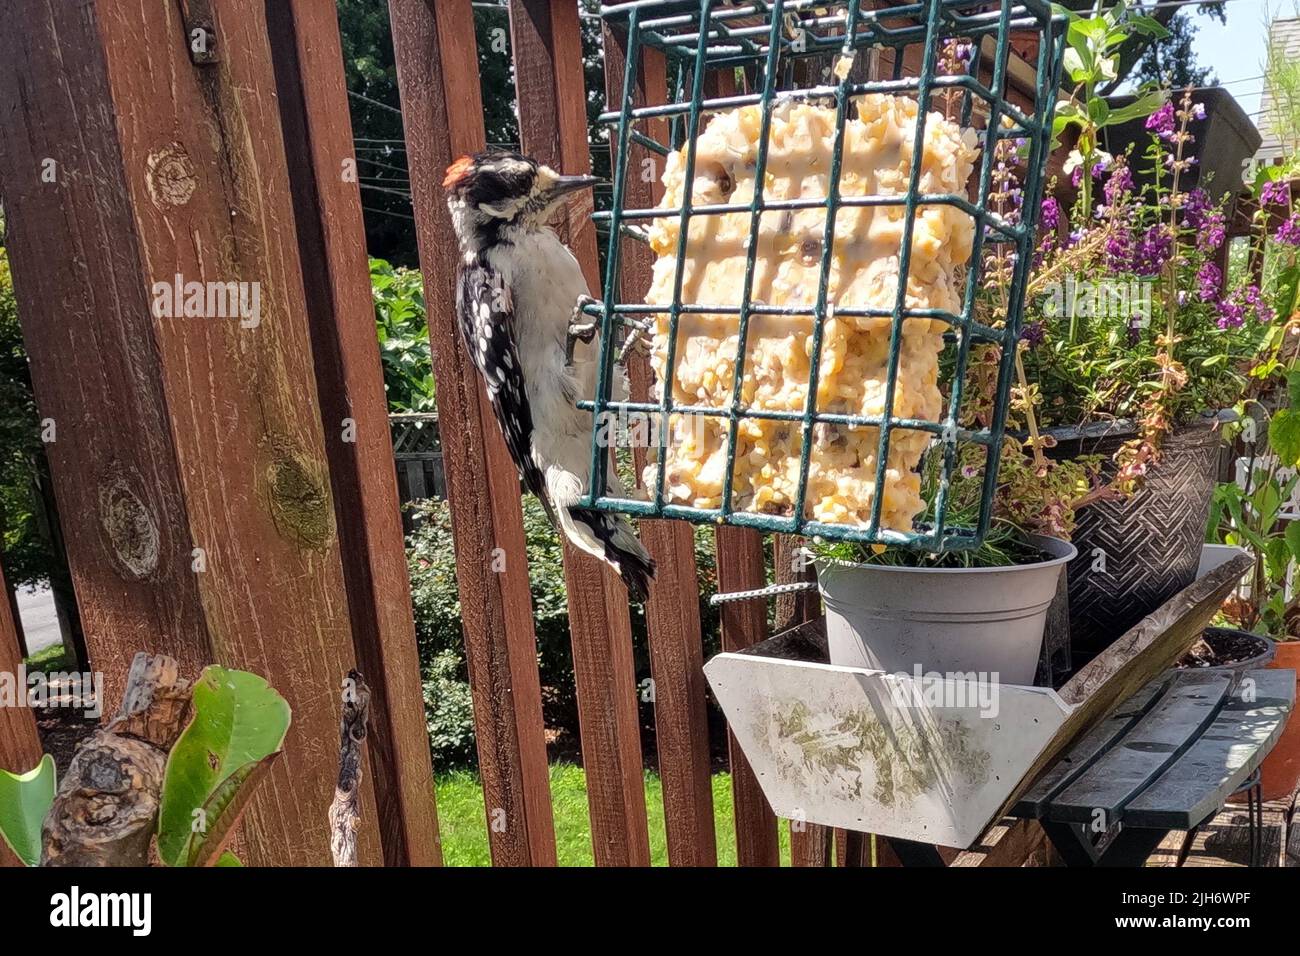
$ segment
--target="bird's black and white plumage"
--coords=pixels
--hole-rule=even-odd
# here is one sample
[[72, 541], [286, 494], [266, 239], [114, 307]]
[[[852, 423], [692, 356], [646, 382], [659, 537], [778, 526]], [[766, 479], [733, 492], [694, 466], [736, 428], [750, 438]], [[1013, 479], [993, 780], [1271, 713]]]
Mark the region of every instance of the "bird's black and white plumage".
[[[495, 152], [462, 158], [450, 166], [443, 182], [461, 250], [457, 284], [457, 308], [460, 327], [470, 358], [484, 380], [488, 396], [525, 488], [541, 500], [553, 522], [575, 546], [613, 566], [635, 598], [644, 599], [656, 566], [625, 519], [615, 514], [575, 506], [589, 491], [591, 413], [577, 408], [579, 398], [594, 396], [599, 342], [576, 343], [569, 362], [570, 326], [577, 303], [590, 292], [577, 261], [546, 223], [561, 198], [596, 181], [586, 176], [566, 177], [517, 153]], [[611, 492], [621, 494], [612, 467], [607, 475]]]

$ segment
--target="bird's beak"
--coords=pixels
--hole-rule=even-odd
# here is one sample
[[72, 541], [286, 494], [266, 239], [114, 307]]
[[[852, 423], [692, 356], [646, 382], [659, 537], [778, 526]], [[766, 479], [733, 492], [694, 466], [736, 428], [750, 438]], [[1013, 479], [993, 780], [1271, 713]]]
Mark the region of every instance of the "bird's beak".
[[547, 192], [547, 201], [554, 201], [570, 193], [583, 189], [589, 188], [602, 181], [599, 177], [587, 175], [576, 175], [574, 176], [559, 176]]

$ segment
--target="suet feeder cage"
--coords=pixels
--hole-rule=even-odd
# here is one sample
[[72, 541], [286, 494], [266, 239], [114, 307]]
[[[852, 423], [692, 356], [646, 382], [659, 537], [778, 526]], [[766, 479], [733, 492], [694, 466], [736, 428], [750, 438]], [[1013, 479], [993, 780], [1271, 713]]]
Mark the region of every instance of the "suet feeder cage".
[[[612, 208], [596, 214], [608, 238], [602, 302], [583, 307], [601, 321], [601, 363], [594, 400], [582, 404], [593, 412], [591, 507], [634, 515], [737, 525], [768, 531], [944, 551], [975, 548], [987, 531], [1010, 395], [1061, 66], [1066, 21], [1040, 0], [995, 3], [943, 0], [872, 7], [857, 0], [728, 3], [698, 1], [611, 3], [600, 10], [609, 32], [625, 38], [626, 66], [621, 98], [604, 113], [614, 155]], [[861, 510], [852, 521], [829, 518], [809, 491], [809, 471], [818, 472], [818, 434], [866, 434], [875, 453], [854, 460], [862, 479], [878, 490], [890, 482], [891, 444], [909, 440], [932, 457], [937, 491], [909, 528], [890, 521], [884, 493], [858, 498]], [[803, 103], [822, 110], [829, 155], [819, 195], [771, 196], [772, 123]], [[946, 207], [969, 218], [970, 256], [956, 265], [951, 307], [915, 306], [909, 284], [918, 223]], [[847, 409], [819, 395], [829, 329], [835, 320], [875, 328], [879, 383], [870, 385], [878, 410]], [[894, 278], [886, 300], [850, 305], [836, 299], [834, 258], [858, 237], [835, 228], [841, 223], [893, 222]], [[863, 188], [851, 128], [872, 94], [887, 96], [889, 107], [911, 100], [901, 178], [891, 190]], [[799, 408], [774, 408], [745, 396], [754, 361], [754, 328], [778, 320], [792, 322], [807, 358]], [[752, 196], [702, 195], [699, 144], [711, 119], [745, 109], [758, 128], [745, 172], [752, 181]], [[810, 209], [821, 234], [794, 254], [804, 256], [803, 300], [793, 304], [757, 294], [756, 273], [775, 268], [762, 262], [760, 233], [770, 221], [786, 227]], [[733, 301], [709, 301], [685, 281], [696, 231], [727, 215], [749, 227], [729, 268], [735, 278]], [[718, 365], [725, 400], [704, 402], [679, 394], [672, 381], [683, 358], [682, 325], [704, 320], [736, 341]], [[604, 467], [610, 418], [640, 415], [656, 423], [644, 498], [612, 489]], [[703, 502], [673, 492], [674, 424], [697, 419], [716, 435], [721, 491]], [[769, 434], [774, 427], [787, 442], [785, 504], [773, 506], [738, 494], [737, 452], [747, 434]], [[636, 321], [656, 328], [660, 383], [647, 401], [622, 401], [613, 392], [619, 338]], [[919, 320], [941, 341], [927, 359], [943, 372], [930, 382], [933, 415], [906, 414], [899, 404], [907, 367], [905, 326]], [[969, 178], [949, 191], [924, 191], [924, 175], [937, 109], [972, 147]], [[660, 225], [660, 260], [674, 256], [673, 274], [656, 275], [657, 295], [639, 289], [630, 300], [620, 272], [629, 243], [648, 242]], [[971, 350], [982, 342], [997, 345], [991, 411], [978, 422], [961, 422]], [[978, 519], [949, 521], [949, 488], [966, 446], [980, 446], [981, 492]], [[1014, 212], [994, 202], [999, 141], [1012, 140], [1024, 165], [1017, 182], [1022, 198]], [[1008, 273], [1004, 314], [976, 313], [986, 259], [1000, 254]], [[644, 173], [636, 157], [657, 156], [656, 168], [675, 167], [680, 183], [660, 205], [634, 179]], [[652, 62], [666, 69], [667, 102], [647, 102], [636, 78]]]

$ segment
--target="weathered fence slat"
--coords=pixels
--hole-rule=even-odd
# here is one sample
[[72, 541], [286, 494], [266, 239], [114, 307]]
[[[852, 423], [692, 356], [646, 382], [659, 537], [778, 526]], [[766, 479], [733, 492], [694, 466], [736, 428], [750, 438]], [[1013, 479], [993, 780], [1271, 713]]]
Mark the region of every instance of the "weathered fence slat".
[[[790, 820], [791, 865], [814, 867], [831, 865], [832, 830], [823, 826], [798, 820]], [[815, 574], [802, 549], [802, 538], [786, 535], [774, 535], [772, 541], [773, 566], [775, 583], [781, 584], [815, 580]], [[804, 590], [778, 595], [775, 600], [775, 634], [818, 617], [820, 604], [816, 591]]]
[[454, 277], [458, 255], [441, 185], [444, 170], [454, 158], [483, 149], [484, 133], [472, 6], [463, 0], [390, 0], [389, 4], [426, 301], [440, 425], [457, 560], [458, 585], [491, 852], [495, 865], [555, 865], [556, 855], [532, 611], [517, 474], [476, 375], [464, 355], [454, 317]]
[[[62, 513], [77, 525], [69, 536], [92, 654], [116, 677], [106, 695], [120, 694], [122, 671], [136, 649], [178, 654], [186, 668], [212, 660], [260, 673], [287, 698], [295, 713], [284, 751], [245, 819], [249, 860], [259, 864], [329, 864], [327, 809], [336, 775], [328, 744], [337, 736], [341, 676], [355, 665], [306, 318], [306, 307], [265, 17], [261, 0], [229, 0], [216, 12], [216, 56], [196, 56], [178, 15], [158, 16], [159, 6], [96, 3], [74, 6], [23, 1], [5, 29], [3, 101], [32, 105], [3, 112], [1, 169], [13, 224], [17, 289], [39, 399], [60, 425], [53, 457]], [[176, 282], [239, 283], [256, 312], [224, 318], [169, 314], [166, 307]], [[366, 865], [382, 861], [370, 778], [363, 780], [359, 859]], [[54, 184], [40, 180], [44, 157], [61, 164]]]
[[[108, 74], [95, 10], [23, 0], [8, 5], [7, 25], [0, 36], [0, 162], [0, 178], [7, 214], [8, 248], [33, 383], [42, 416], [53, 421], [56, 439], [46, 445], [84, 627], [111, 700], [120, 694], [135, 645], [176, 658], [188, 672], [196, 672], [209, 658], [207, 624], [200, 606], [197, 576], [190, 569], [188, 524], [162, 382], [156, 368], [144, 263], [130, 237], [136, 230], [112, 109]], [[66, 43], [81, 51], [74, 66], [59, 53]]]
[[[27, 773], [41, 761], [42, 750], [32, 709], [25, 706], [0, 706], [0, 769], [16, 773]], [[18, 678], [22, 655], [17, 636], [16, 622], [7, 596], [8, 592], [2, 565], [0, 567], [0, 677], [14, 681], [14, 693], [26, 693], [26, 688], [18, 684]], [[22, 865], [16, 855], [0, 839], [0, 867]]]
[[428, 739], [385, 396], [375, 332], [365, 236], [336, 11], [332, 5], [308, 0], [290, 0], [266, 5], [301, 257], [313, 272], [305, 287], [316, 372], [356, 658], [368, 683], [371, 732], [366, 737], [378, 807], [378, 821], [387, 865], [438, 865], [441, 859]]
[[[778, 866], [780, 862], [776, 818], [760, 788], [754, 773], [732, 733], [728, 732], [728, 746], [732, 781], [738, 864], [742, 866]], [[720, 593], [750, 590], [765, 587], [766, 579], [761, 535], [752, 529], [720, 525], [716, 530], [718, 589]], [[733, 601], [722, 605], [722, 651], [737, 651], [767, 639], [768, 633], [766, 605], [764, 601]]]
[[[626, 589], [606, 567], [565, 542], [564, 562], [581, 734], [595, 860], [598, 865], [650, 865], [649, 844], [630, 619]], [[509, 11], [522, 150], [564, 173], [586, 173], [590, 164], [578, 5], [564, 0], [510, 0]], [[569, 215], [560, 232], [582, 267], [592, 292], [600, 292], [599, 271], [589, 193], [580, 195], [565, 205]]]
[[[706, 683], [703, 674], [703, 643], [698, 599], [699, 581], [692, 526], [680, 521], [644, 520], [639, 523], [640, 536], [657, 563], [657, 574], [645, 608], [653, 683], [658, 763], [662, 786], [669, 864], [688, 866], [716, 866], [716, 842], [712, 793]], [[629, 208], [651, 206], [661, 195], [662, 158], [636, 143], [629, 146], [624, 199]], [[651, 281], [654, 257], [644, 243], [623, 243], [619, 291], [623, 301], [642, 301]], [[666, 66], [662, 55], [650, 48], [642, 48], [633, 90], [638, 106], [667, 102]], [[618, 30], [604, 29], [606, 93], [609, 103], [618, 103], [623, 95], [626, 59], [626, 38]], [[649, 396], [651, 373], [647, 359], [633, 355], [628, 362], [632, 399], [642, 401]], [[661, 142], [667, 142], [667, 123], [653, 120], [645, 130]], [[646, 448], [635, 448], [633, 456], [638, 479], [646, 462]]]

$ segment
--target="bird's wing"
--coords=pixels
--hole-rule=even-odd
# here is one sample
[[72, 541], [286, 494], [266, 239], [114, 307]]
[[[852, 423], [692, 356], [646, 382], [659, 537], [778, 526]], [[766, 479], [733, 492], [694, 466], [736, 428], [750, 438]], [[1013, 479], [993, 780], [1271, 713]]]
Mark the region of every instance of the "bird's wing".
[[550, 511], [543, 477], [532, 454], [533, 421], [514, 332], [514, 312], [511, 292], [499, 272], [482, 258], [463, 265], [457, 291], [457, 310], [462, 334], [472, 362], [484, 379], [489, 399], [512, 458], [517, 466], [526, 489], [538, 497]]

